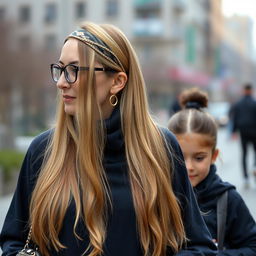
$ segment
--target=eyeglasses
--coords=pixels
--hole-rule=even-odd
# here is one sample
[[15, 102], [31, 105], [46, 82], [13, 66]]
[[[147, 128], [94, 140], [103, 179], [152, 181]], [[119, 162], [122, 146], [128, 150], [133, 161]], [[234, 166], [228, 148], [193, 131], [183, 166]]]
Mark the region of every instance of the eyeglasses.
[[[73, 64], [69, 64], [63, 67], [57, 64], [50, 64], [51, 74], [53, 81], [57, 83], [60, 78], [63, 71], [64, 71], [64, 75], [67, 82], [71, 84], [76, 82], [77, 78], [78, 71], [83, 70], [89, 71], [88, 70], [91, 68], [87, 67], [80, 67]], [[116, 72], [116, 70], [110, 68], [104, 67], [96, 67], [95, 66], [94, 71], [103, 71]]]

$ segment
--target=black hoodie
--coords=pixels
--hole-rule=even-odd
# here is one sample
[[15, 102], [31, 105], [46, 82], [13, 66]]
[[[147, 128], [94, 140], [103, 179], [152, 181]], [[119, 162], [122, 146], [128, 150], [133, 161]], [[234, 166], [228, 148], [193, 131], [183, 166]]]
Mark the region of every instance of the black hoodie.
[[216, 173], [216, 165], [211, 165], [210, 171], [207, 177], [200, 183], [194, 189], [198, 202], [201, 211], [204, 219], [213, 238], [217, 239], [217, 217], [216, 212], [217, 200], [222, 193], [228, 190], [227, 222], [226, 223], [224, 243], [225, 250], [218, 253], [221, 256], [256, 256], [256, 224], [247, 207], [244, 201], [233, 185], [227, 182], [223, 182], [220, 177]]

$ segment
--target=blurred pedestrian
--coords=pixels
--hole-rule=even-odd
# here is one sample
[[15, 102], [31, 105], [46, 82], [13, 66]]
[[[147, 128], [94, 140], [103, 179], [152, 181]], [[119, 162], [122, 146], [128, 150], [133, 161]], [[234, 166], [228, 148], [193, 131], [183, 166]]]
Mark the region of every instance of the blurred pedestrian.
[[[211, 233], [213, 238], [219, 245], [219, 256], [256, 256], [256, 224], [247, 207], [244, 201], [233, 185], [227, 182], [223, 182], [217, 174], [215, 163], [218, 156], [219, 151], [216, 147], [217, 139], [217, 125], [213, 117], [208, 113], [204, 111], [208, 104], [208, 95], [200, 90], [195, 88], [184, 91], [181, 97], [182, 110], [174, 115], [169, 121], [168, 127], [176, 136], [183, 152], [190, 181], [194, 189], [202, 215]], [[221, 216], [217, 214], [217, 206], [218, 202], [225, 192], [227, 196], [226, 211], [221, 212]], [[226, 219], [224, 223], [218, 227], [218, 222], [222, 220], [226, 212]], [[223, 235], [223, 240], [220, 236]]]
[[176, 94], [176, 95], [174, 99], [171, 103], [169, 109], [169, 115], [170, 117], [174, 114], [180, 110], [181, 110], [181, 107], [179, 101], [180, 93]]
[[242, 164], [244, 181], [245, 187], [249, 187], [249, 176], [248, 171], [247, 158], [248, 148], [251, 143], [254, 149], [254, 170], [253, 172], [256, 179], [256, 101], [253, 97], [253, 88], [251, 84], [248, 83], [243, 86], [243, 94], [242, 98], [231, 107], [230, 114], [231, 122], [233, 123], [232, 127], [233, 137], [236, 137], [236, 132], [239, 132], [242, 150]]
[[170, 255], [191, 256], [202, 255], [211, 256], [216, 255], [215, 246], [203, 221], [187, 176], [185, 166], [178, 160], [183, 158], [176, 139], [168, 130], [157, 126], [149, 114], [144, 82], [137, 58], [131, 45], [123, 33], [112, 25], [99, 25], [92, 23], [85, 23], [81, 28], [71, 33], [66, 39], [58, 62], [51, 65], [51, 73], [59, 91], [59, 105], [56, 126], [35, 138], [29, 148], [21, 170], [17, 187], [1, 233], [0, 242], [4, 256], [15, 255], [24, 245], [30, 228], [31, 239], [38, 247], [41, 253], [46, 256], [52, 255], [125, 256], [157, 256]]

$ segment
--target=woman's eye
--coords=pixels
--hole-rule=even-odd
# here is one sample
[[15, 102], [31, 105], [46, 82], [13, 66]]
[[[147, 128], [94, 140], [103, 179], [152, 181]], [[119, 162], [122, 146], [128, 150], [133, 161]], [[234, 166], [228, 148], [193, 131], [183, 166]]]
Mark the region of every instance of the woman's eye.
[[68, 75], [70, 76], [74, 76], [75, 75], [78, 68], [79, 67], [73, 66], [67, 66], [67, 69], [66, 67]]
[[75, 66], [70, 66], [70, 68], [69, 68], [71, 72], [74, 72], [79, 68]]

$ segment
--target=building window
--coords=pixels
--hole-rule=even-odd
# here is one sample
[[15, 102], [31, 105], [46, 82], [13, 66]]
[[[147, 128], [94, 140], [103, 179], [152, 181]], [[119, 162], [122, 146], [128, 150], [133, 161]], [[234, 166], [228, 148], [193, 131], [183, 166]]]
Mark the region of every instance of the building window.
[[109, 17], [116, 17], [118, 14], [119, 8], [118, 4], [119, 4], [118, 0], [107, 0], [106, 3], [106, 16]]
[[19, 19], [21, 23], [27, 23], [29, 22], [31, 18], [31, 14], [30, 7], [28, 6], [22, 6], [21, 8], [20, 6], [19, 13]]
[[45, 8], [45, 22], [47, 23], [51, 23], [55, 22], [57, 15], [57, 8], [55, 4], [54, 3], [50, 3], [46, 5]]
[[86, 3], [82, 2], [77, 2], [75, 8], [75, 16], [77, 19], [84, 18], [86, 14]]
[[55, 48], [56, 46], [56, 36], [51, 34], [47, 35], [45, 37], [45, 49], [50, 50]]
[[0, 22], [3, 22], [5, 19], [5, 8], [4, 7], [0, 7]]

